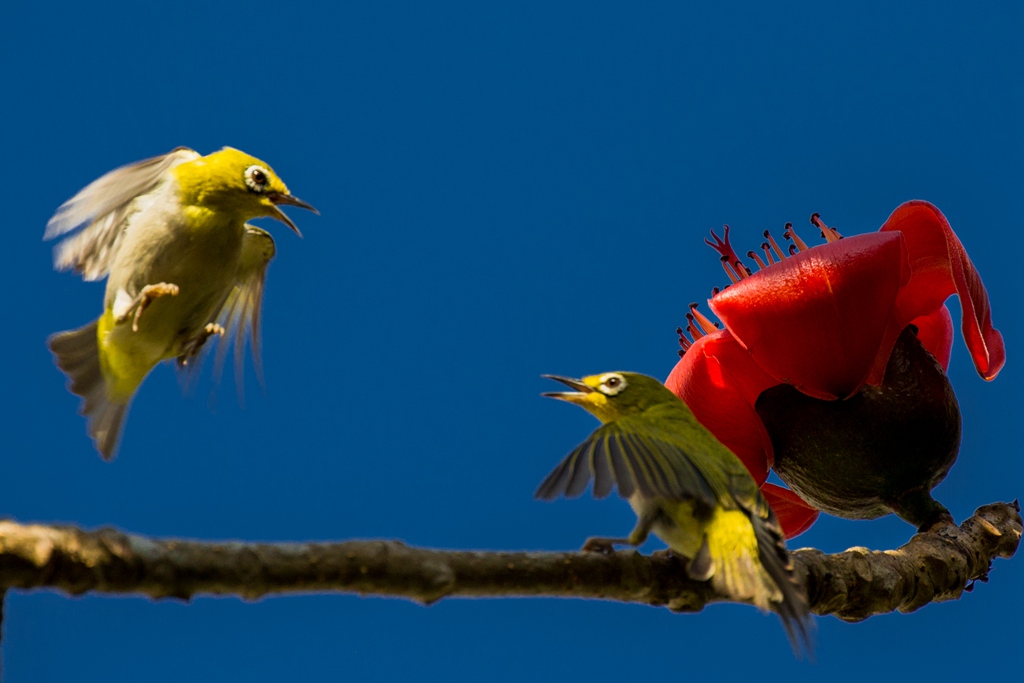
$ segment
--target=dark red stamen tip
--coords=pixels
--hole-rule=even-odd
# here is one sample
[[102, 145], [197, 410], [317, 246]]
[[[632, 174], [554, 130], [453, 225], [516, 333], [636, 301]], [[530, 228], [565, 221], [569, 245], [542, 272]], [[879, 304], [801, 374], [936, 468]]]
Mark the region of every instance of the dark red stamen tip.
[[740, 279], [730, 266], [728, 260], [728, 256], [724, 255], [720, 257], [723, 268], [732, 283], [736, 283]]
[[[784, 237], [792, 240], [799, 251], [802, 251], [808, 249], [808, 247], [795, 232], [793, 229], [793, 224], [790, 222], [786, 222]], [[791, 255], [796, 252], [790, 251]]]
[[785, 257], [782, 251], [777, 243], [772, 236], [769, 230], [765, 230], [763, 234], [765, 238], [766, 238], [778, 260], [778, 261], [782, 261]]
[[842, 237], [837, 230], [826, 225], [821, 221], [819, 213], [816, 212], [811, 215], [810, 220], [811, 224], [820, 229], [822, 237], [829, 243], [842, 239]]
[[760, 269], [764, 269], [767, 267], [765, 263], [755, 251], [751, 250], [747, 252], [747, 256], [755, 261]]
[[683, 356], [688, 349], [692, 346], [692, 342], [686, 337], [682, 328], [677, 326], [676, 332], [678, 337], [678, 343], [681, 348], [678, 355]]
[[704, 334], [710, 334], [716, 331], [720, 327], [715, 323], [713, 322], [701, 313], [698, 309], [698, 304], [694, 303], [690, 303], [690, 313], [687, 314], [687, 318], [692, 323], [695, 321]]

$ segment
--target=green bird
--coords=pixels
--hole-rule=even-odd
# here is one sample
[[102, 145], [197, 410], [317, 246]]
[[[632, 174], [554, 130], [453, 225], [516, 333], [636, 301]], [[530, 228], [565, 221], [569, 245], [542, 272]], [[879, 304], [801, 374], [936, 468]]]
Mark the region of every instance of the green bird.
[[582, 549], [609, 553], [615, 544], [640, 546], [653, 531], [677, 555], [687, 560], [687, 575], [698, 581], [710, 580], [717, 593], [779, 614], [795, 651], [811, 650], [809, 608], [804, 590], [796, 579], [780, 526], [753, 478], [739, 459], [700, 424], [686, 404], [654, 378], [631, 372], [612, 372], [575, 379], [545, 374], [575, 390], [542, 394], [578, 405], [595, 415], [604, 424], [572, 452], [542, 482], [535, 495], [544, 500], [582, 495], [592, 479], [594, 498], [605, 498], [616, 486], [620, 495], [629, 501], [639, 520], [628, 538], [589, 538]]
[[248, 329], [257, 363], [259, 320], [266, 269], [275, 252], [274, 239], [266, 232], [246, 223], [250, 219], [267, 216], [281, 221], [298, 234], [298, 228], [278, 206], [291, 205], [316, 212], [313, 207], [291, 195], [282, 180], [263, 162], [230, 146], [205, 156], [182, 146], [167, 154], [119, 168], [94, 181], [61, 206], [47, 224], [45, 239], [72, 233], [55, 248], [55, 267], [60, 270], [73, 269], [89, 281], [108, 277], [101, 316], [82, 328], [53, 335], [48, 342], [57, 364], [68, 377], [70, 390], [82, 398], [81, 412], [88, 418], [88, 432], [103, 459], [113, 459], [130, 403], [143, 379], [161, 361], [174, 359], [184, 369], [212, 335], [233, 338], [239, 355]]

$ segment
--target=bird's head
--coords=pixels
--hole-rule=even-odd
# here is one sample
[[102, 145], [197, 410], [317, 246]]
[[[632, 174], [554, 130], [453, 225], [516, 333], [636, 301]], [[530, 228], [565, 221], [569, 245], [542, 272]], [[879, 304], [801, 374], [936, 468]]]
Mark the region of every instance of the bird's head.
[[173, 170], [185, 201], [190, 205], [210, 208], [220, 211], [236, 212], [243, 221], [264, 216], [268, 216], [283, 222], [297, 234], [301, 234], [294, 222], [280, 209], [280, 205], [291, 205], [319, 213], [314, 207], [292, 195], [282, 180], [266, 163], [239, 150], [226, 146], [221, 150], [177, 166]]
[[628, 415], [642, 412], [653, 406], [670, 401], [678, 402], [677, 398], [656, 379], [642, 374], [618, 371], [588, 376], [581, 379], [576, 379], [552, 375], [544, 375], [545, 378], [556, 380], [572, 388], [575, 391], [548, 392], [541, 395], [576, 404], [586, 409], [603, 422], [608, 422]]

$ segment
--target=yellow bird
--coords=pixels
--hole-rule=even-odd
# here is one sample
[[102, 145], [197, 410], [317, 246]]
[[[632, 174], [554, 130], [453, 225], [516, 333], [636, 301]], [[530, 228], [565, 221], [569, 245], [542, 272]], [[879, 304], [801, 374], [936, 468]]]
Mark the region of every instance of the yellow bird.
[[119, 168], [95, 180], [58, 208], [47, 224], [44, 240], [78, 230], [55, 247], [55, 269], [72, 269], [88, 281], [108, 278], [102, 316], [82, 328], [52, 335], [48, 343], [59, 367], [69, 378], [69, 389], [83, 399], [80, 411], [88, 419], [88, 432], [105, 461], [114, 457], [130, 402], [145, 376], [161, 361], [175, 359], [181, 368], [195, 358], [211, 335], [229, 335], [239, 349], [247, 329], [258, 362], [260, 309], [267, 266], [275, 253], [274, 241], [268, 233], [246, 223], [250, 219], [268, 216], [283, 222], [297, 234], [302, 234], [278, 206], [291, 205], [317, 212], [313, 207], [293, 196], [278, 176], [263, 162], [229, 146], [206, 156], [182, 146], [166, 154]]
[[688, 406], [654, 378], [631, 372], [611, 372], [577, 379], [547, 375], [574, 390], [543, 394], [584, 407], [604, 424], [572, 451], [539, 487], [535, 495], [541, 499], [579, 496], [593, 479], [593, 496], [603, 499], [616, 487], [638, 515], [637, 525], [627, 538], [590, 538], [582, 549], [609, 553], [616, 544], [640, 546], [653, 531], [678, 556], [686, 559], [689, 578], [710, 582], [719, 594], [778, 612], [795, 650], [811, 650], [810, 615], [805, 591], [794, 574], [794, 567], [775, 516], [742, 462], [698, 422]]

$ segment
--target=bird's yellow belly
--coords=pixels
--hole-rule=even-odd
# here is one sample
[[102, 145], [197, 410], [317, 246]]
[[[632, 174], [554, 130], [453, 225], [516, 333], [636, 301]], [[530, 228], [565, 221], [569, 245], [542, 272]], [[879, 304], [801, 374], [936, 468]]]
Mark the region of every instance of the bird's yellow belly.
[[184, 344], [198, 335], [213, 318], [234, 285], [241, 251], [242, 231], [231, 226], [218, 226], [218, 229], [186, 229], [165, 233], [162, 241], [146, 250], [147, 257], [128, 282], [108, 284], [108, 301], [113, 301], [117, 294], [109, 291], [110, 287], [122, 288], [132, 299], [147, 286], [162, 283], [178, 285], [177, 296], [164, 295], [152, 301], [138, 320], [138, 331], [132, 330], [132, 318], [117, 324], [113, 309], [108, 305], [99, 328], [99, 344], [103, 352], [105, 369], [117, 380], [113, 384], [117, 392], [128, 396], [157, 363], [180, 355]]
[[676, 554], [692, 559], [698, 552], [702, 543], [707, 521], [694, 516], [694, 501], [676, 501], [661, 499], [649, 500], [635, 495], [628, 500], [639, 518], [647, 511], [648, 506], [658, 507], [659, 514], [651, 529], [654, 534], [669, 546]]
[[139, 347], [152, 347], [152, 352], [161, 354], [159, 360], [178, 356], [183, 343], [196, 336], [213, 317], [234, 284], [238, 253], [226, 256], [222, 259], [193, 258], [182, 262], [173, 268], [154, 270], [147, 284], [167, 283], [178, 285], [178, 295], [161, 297], [152, 302], [140, 319], [138, 332], [132, 332], [129, 324], [121, 326], [127, 328], [126, 337], [138, 337]]

